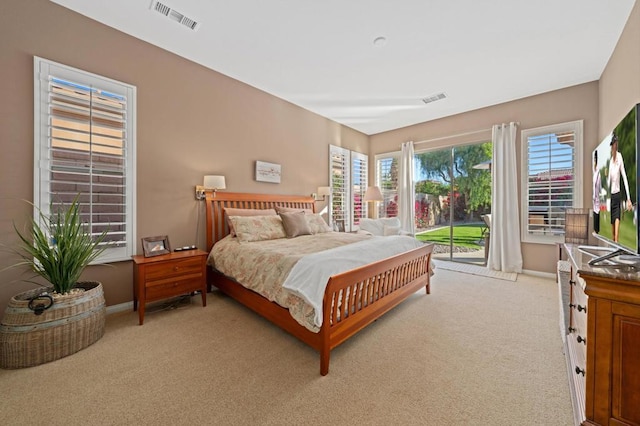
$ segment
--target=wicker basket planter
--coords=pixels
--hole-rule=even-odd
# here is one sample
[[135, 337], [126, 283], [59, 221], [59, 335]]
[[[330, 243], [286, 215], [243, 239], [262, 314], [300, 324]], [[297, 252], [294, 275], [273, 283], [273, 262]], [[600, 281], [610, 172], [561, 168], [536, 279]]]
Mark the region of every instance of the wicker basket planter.
[[77, 284], [75, 288], [82, 288], [86, 291], [56, 297], [53, 305], [38, 315], [29, 306], [30, 299], [38, 294], [41, 290], [30, 291], [18, 294], [10, 300], [0, 325], [0, 368], [11, 369], [35, 366], [65, 357], [85, 348], [100, 339], [104, 333], [106, 310], [102, 284], [98, 282], [83, 282]]

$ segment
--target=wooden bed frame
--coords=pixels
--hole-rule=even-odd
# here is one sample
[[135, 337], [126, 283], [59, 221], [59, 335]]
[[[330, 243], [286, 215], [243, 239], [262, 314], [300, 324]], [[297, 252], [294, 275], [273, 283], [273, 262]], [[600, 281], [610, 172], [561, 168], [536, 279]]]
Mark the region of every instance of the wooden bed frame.
[[[423, 287], [430, 293], [430, 261], [433, 245], [425, 246], [330, 277], [323, 299], [323, 323], [318, 333], [311, 332], [295, 320], [286, 309], [241, 285], [210, 267], [207, 268], [208, 291], [213, 286], [311, 346], [320, 352], [320, 374], [325, 375], [329, 372], [330, 351]], [[206, 192], [207, 252], [218, 241], [229, 233], [224, 214], [224, 207], [256, 209], [266, 209], [278, 206], [315, 210], [314, 198], [305, 196], [276, 195], [221, 192]]]

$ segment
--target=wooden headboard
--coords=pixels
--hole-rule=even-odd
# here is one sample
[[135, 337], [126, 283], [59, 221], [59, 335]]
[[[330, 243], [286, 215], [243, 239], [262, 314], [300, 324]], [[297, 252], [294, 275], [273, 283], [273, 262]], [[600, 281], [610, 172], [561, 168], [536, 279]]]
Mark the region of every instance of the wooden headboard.
[[224, 207], [250, 209], [272, 209], [278, 206], [293, 208], [310, 209], [315, 212], [315, 201], [313, 197], [308, 196], [283, 195], [222, 192], [206, 191], [206, 213], [207, 251], [210, 251], [215, 243], [226, 236], [229, 232], [228, 227], [225, 221], [224, 212]]

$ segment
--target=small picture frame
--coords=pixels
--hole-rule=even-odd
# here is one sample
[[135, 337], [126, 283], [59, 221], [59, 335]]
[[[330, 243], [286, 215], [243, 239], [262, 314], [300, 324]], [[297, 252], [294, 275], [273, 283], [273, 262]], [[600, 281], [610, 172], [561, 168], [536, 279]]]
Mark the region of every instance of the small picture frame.
[[149, 257], [172, 253], [171, 250], [169, 240], [167, 235], [163, 236], [148, 237], [142, 238], [142, 245], [143, 249], [144, 257]]
[[281, 165], [279, 164], [260, 161], [256, 161], [256, 181], [262, 182], [275, 183], [280, 183], [281, 179]]

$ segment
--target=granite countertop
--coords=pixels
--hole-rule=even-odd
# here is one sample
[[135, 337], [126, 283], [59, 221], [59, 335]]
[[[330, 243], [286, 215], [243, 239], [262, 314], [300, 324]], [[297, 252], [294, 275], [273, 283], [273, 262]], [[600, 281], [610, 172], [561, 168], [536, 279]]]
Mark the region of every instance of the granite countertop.
[[570, 244], [564, 244], [565, 250], [569, 257], [571, 262], [575, 265], [580, 275], [589, 275], [628, 281], [636, 281], [640, 283], [640, 257], [625, 256], [621, 257], [615, 257], [610, 260], [600, 262], [598, 266], [591, 266], [588, 262], [594, 258], [607, 254], [611, 249], [606, 247], [586, 246], [581, 246]]

